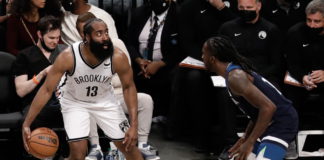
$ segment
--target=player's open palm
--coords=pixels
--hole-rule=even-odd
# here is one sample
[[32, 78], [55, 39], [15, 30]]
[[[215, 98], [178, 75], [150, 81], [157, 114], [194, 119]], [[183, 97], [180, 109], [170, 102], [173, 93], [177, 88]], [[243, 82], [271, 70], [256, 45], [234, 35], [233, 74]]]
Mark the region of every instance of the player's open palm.
[[30, 128], [31, 127], [23, 126], [22, 131], [23, 140], [24, 146], [27, 152], [29, 152], [28, 141], [30, 138], [31, 133]]
[[228, 151], [230, 153], [230, 157], [234, 156], [234, 152], [235, 153], [239, 150], [240, 146], [244, 143], [245, 139], [244, 138], [240, 138]]
[[138, 137], [137, 133], [137, 129], [133, 127], [130, 127], [125, 134], [125, 141], [124, 139], [123, 144], [127, 145], [126, 146], [125, 150], [128, 151], [132, 150], [136, 145], [137, 141], [137, 137]]

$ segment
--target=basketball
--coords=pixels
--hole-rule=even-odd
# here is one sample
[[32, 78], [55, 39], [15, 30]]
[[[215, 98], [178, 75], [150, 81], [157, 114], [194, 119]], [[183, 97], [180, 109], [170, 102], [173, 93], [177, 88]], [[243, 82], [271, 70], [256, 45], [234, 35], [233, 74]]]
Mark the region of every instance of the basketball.
[[58, 148], [59, 144], [59, 140], [57, 134], [52, 130], [48, 128], [42, 127], [43, 128], [38, 128], [32, 131], [31, 136], [31, 137], [28, 142], [29, 147], [29, 151], [33, 156], [37, 158], [42, 159], [54, 156]]

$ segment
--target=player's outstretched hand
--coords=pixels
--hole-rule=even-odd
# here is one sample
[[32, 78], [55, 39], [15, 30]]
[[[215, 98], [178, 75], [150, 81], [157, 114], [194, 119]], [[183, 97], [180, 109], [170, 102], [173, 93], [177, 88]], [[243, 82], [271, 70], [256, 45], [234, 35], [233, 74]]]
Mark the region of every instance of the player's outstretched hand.
[[241, 145], [245, 142], [245, 138], [241, 138], [238, 140], [237, 141], [228, 151], [230, 154], [229, 153], [229, 158], [232, 158], [238, 151]]
[[123, 144], [126, 144], [126, 149], [125, 147], [126, 152], [130, 151], [131, 150], [136, 146], [138, 134], [137, 136], [137, 129], [134, 127], [130, 127], [127, 131], [125, 135], [125, 140], [124, 138]]
[[28, 126], [24, 126], [23, 124], [22, 130], [22, 134], [24, 146], [27, 152], [29, 152], [28, 140], [30, 139], [31, 134], [30, 127]]

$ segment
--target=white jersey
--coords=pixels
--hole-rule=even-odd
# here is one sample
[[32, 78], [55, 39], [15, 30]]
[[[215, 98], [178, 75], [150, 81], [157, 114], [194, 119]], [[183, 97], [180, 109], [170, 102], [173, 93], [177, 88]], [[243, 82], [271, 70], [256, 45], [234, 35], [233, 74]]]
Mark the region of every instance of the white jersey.
[[60, 97], [60, 101], [64, 102], [65, 101], [73, 102], [87, 106], [102, 107], [106, 107], [119, 105], [114, 95], [114, 91], [111, 82], [113, 74], [112, 67], [112, 63], [111, 58], [108, 58], [101, 63], [95, 66], [88, 65], [85, 61], [80, 51], [80, 46], [82, 42], [77, 42], [72, 45], [72, 49], [74, 56], [74, 69], [71, 74], [66, 73], [63, 81], [60, 87], [60, 91], [61, 93]]

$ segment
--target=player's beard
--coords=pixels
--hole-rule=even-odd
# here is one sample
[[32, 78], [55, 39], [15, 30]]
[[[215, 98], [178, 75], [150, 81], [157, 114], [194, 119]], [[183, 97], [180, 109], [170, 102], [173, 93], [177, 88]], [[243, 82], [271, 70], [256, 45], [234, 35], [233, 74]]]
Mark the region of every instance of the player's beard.
[[[99, 61], [102, 61], [106, 59], [112, 55], [114, 50], [113, 44], [111, 40], [110, 39], [108, 40], [103, 41], [103, 43], [97, 42], [93, 40], [90, 40], [89, 44], [90, 46], [90, 50]], [[109, 47], [106, 50], [104, 47], [105, 45]]]

